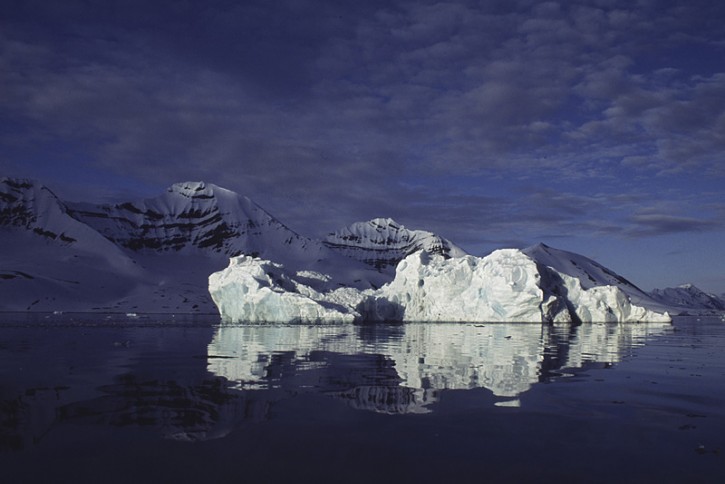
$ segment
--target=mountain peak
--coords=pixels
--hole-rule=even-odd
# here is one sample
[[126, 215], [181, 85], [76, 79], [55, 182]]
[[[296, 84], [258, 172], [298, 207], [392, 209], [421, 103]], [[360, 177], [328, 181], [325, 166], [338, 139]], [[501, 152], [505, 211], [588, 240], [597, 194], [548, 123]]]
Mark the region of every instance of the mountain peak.
[[450, 241], [430, 232], [422, 230], [409, 230], [391, 218], [375, 218], [365, 222], [357, 222], [328, 235], [323, 242], [327, 246], [344, 255], [364, 262], [382, 271], [392, 271], [398, 263], [409, 254], [422, 250], [433, 253], [437, 253], [447, 257], [459, 257], [467, 254]]
[[0, 181], [0, 225], [24, 226], [42, 231], [46, 230], [46, 224], [54, 224], [66, 214], [66, 207], [50, 189], [32, 179], [3, 177]]
[[0, 184], [4, 184], [17, 189], [26, 189], [31, 188], [37, 184], [34, 180], [26, 178], [22, 178], [0, 177]]
[[524, 249], [524, 251], [530, 255], [533, 255], [537, 253], [543, 252], [547, 254], [548, 254], [551, 247], [541, 242], [535, 244]]
[[358, 222], [361, 224], [368, 224], [374, 227], [382, 229], [384, 228], [399, 229], [404, 229], [404, 227], [391, 218], [374, 218], [366, 222]]
[[265, 238], [272, 232], [278, 233], [275, 237], [284, 240], [303, 239], [282, 224], [248, 198], [210, 183], [198, 180], [172, 184], [164, 193], [157, 197], [111, 205], [83, 206], [77, 205], [72, 208], [72, 216], [94, 228], [114, 243], [131, 250], [178, 251], [184, 249], [197, 250], [230, 256], [245, 252], [261, 254], [272, 242]]
[[189, 181], [185, 182], [180, 182], [172, 184], [167, 191], [184, 192], [196, 192], [205, 190], [207, 188], [207, 184], [203, 181]]
[[195, 182], [191, 181], [186, 182], [176, 183], [167, 188], [167, 192], [170, 193], [179, 194], [189, 198], [210, 198], [214, 197], [216, 191], [222, 190], [218, 186], [202, 181]]

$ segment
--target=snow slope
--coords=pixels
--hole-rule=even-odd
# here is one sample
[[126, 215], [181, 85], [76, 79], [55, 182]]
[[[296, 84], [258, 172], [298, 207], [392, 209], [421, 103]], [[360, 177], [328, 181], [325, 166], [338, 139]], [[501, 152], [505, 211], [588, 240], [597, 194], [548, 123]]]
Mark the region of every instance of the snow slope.
[[364, 262], [383, 272], [393, 273], [395, 268], [400, 261], [412, 253], [422, 250], [448, 257], [460, 257], [466, 255], [465, 251], [450, 241], [430, 232], [421, 230], [410, 230], [389, 218], [377, 218], [366, 222], [358, 222], [353, 224], [327, 236], [324, 240], [325, 245], [344, 255]]
[[93, 229], [69, 216], [66, 206], [47, 188], [29, 180], [2, 178], [0, 182], [0, 310], [68, 310], [110, 307], [115, 299], [130, 294], [141, 280], [146, 276], [132, 258]]
[[264, 256], [278, 245], [285, 244], [292, 253], [304, 252], [311, 241], [298, 235], [266, 212], [248, 198], [214, 185], [201, 182], [174, 183], [164, 194], [154, 198], [111, 205], [69, 204], [70, 212], [73, 217], [94, 228], [109, 240], [131, 251], [179, 252], [185, 249], [194, 248], [231, 256], [247, 253]]
[[664, 312], [671, 308], [656, 301], [647, 293], [625, 278], [595, 261], [582, 255], [550, 247], [541, 243], [524, 249], [523, 252], [539, 264], [553, 269], [559, 273], [578, 279], [584, 290], [599, 286], [611, 286], [616, 287], [624, 293], [635, 304], [660, 312]]
[[7, 229], [25, 229], [49, 242], [51, 247], [65, 246], [81, 252], [94, 255], [103, 259], [116, 270], [123, 273], [133, 270], [133, 262], [114, 244], [88, 226], [69, 215], [67, 207], [46, 186], [36, 184], [32, 180], [3, 178], [0, 181], [0, 227]]

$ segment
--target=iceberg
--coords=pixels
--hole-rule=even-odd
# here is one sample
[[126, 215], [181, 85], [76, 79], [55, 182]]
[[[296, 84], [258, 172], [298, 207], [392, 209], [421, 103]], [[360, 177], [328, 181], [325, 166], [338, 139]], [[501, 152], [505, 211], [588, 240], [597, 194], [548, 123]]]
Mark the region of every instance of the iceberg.
[[394, 280], [376, 290], [345, 287], [324, 291], [314, 289], [310, 284], [316, 280], [329, 278], [321, 273], [312, 278], [309, 271], [289, 272], [280, 264], [247, 256], [232, 257], [229, 267], [209, 277], [209, 291], [225, 322], [297, 322], [310, 323], [376, 321], [425, 322], [526, 322], [549, 323], [616, 322], [671, 322], [670, 316], [635, 304], [625, 292], [613, 285], [585, 287], [579, 279], [538, 262], [523, 251], [515, 249], [500, 249], [485, 257], [465, 256], [452, 259], [423, 250], [409, 255], [397, 265]]
[[229, 266], [225, 269], [209, 275], [209, 287], [211, 296], [219, 311], [223, 321], [232, 322], [284, 322], [322, 323], [329, 322], [353, 322], [361, 316], [350, 308], [361, 298], [360, 291], [352, 288], [340, 288], [323, 294], [301, 281], [310, 280], [327, 280], [326, 276], [314, 274], [310, 271], [302, 271], [293, 275], [287, 273], [283, 265], [251, 256], [231, 257]]
[[450, 259], [423, 251], [412, 254], [398, 264], [394, 280], [364, 301], [364, 313], [367, 319], [430, 322], [434, 321], [457, 322], [506, 321], [541, 322], [541, 305], [544, 293], [538, 286], [539, 277], [536, 263], [515, 249], [503, 249], [483, 258], [468, 256]]
[[522, 251], [515, 249], [500, 249], [483, 258], [468, 256], [452, 259], [446, 259], [438, 255], [420, 252], [407, 257], [397, 266], [395, 279], [364, 301], [364, 315], [371, 320], [390, 319], [404, 321], [434, 322], [438, 321], [457, 322], [660, 322], [672, 320], [668, 314], [661, 314], [632, 303], [627, 294], [617, 287], [609, 285], [584, 288], [580, 280], [539, 263]]

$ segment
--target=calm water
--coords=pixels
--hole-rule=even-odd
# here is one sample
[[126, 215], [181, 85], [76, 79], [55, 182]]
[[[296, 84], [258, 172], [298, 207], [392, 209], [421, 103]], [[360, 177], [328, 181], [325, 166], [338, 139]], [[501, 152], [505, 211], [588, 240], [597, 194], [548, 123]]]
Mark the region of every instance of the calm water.
[[142, 317], [83, 315], [5, 315], [0, 316], [0, 481], [5, 482], [715, 482], [725, 482], [725, 321], [718, 317], [679, 318], [672, 324], [549, 326], [525, 324], [438, 324], [306, 326], [219, 326], [214, 318]]

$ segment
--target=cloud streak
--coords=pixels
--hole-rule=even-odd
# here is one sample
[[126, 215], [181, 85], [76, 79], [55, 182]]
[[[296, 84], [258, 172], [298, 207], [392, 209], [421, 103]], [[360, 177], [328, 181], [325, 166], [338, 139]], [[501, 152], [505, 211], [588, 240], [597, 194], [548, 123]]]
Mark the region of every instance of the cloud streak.
[[633, 227], [625, 231], [628, 235], [636, 237], [653, 236], [667, 234], [710, 231], [723, 228], [721, 224], [711, 221], [687, 217], [682, 217], [660, 214], [639, 214], [633, 216], [631, 220]]

